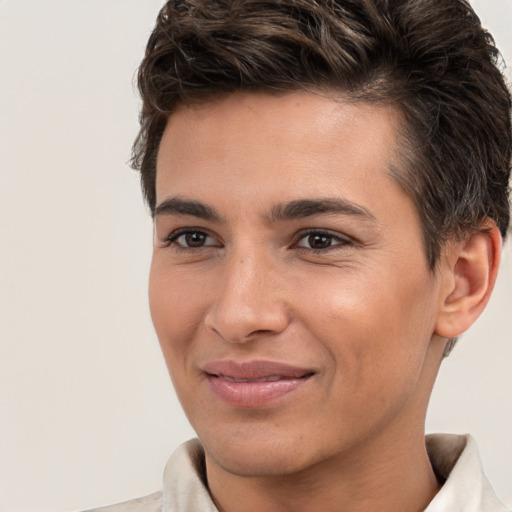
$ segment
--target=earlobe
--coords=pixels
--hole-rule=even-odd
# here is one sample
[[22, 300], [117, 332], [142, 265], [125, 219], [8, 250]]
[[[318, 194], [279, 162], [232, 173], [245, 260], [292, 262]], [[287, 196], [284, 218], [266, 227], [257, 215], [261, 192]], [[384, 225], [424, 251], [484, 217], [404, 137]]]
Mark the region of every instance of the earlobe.
[[494, 222], [489, 220], [482, 225], [482, 230], [470, 234], [462, 241], [448, 242], [441, 266], [440, 271], [442, 281], [439, 309], [435, 333], [445, 338], [454, 338], [464, 332], [475, 322], [486, 306], [495, 283], [498, 271], [501, 252], [502, 239], [499, 231]]

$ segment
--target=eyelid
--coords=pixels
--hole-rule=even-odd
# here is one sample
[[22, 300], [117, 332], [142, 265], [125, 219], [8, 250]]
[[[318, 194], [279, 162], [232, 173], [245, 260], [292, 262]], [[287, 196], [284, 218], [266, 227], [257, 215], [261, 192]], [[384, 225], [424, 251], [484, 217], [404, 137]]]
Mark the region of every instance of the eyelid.
[[[327, 229], [317, 228], [309, 228], [298, 232], [291, 247], [308, 252], [325, 252], [342, 248], [348, 245], [354, 245], [354, 239], [348, 235]], [[168, 247], [174, 245], [178, 248], [186, 250], [190, 250], [223, 246], [217, 235], [212, 234], [209, 230], [201, 227], [188, 226], [176, 229], [160, 240], [164, 247]], [[190, 247], [175, 243], [179, 237], [192, 233], [200, 233], [205, 235], [213, 240], [219, 242], [216, 244], [208, 244], [197, 247]], [[319, 235], [329, 237], [335, 242], [332, 246], [319, 249], [304, 247], [299, 245], [302, 240], [311, 235]]]
[[[301, 250], [312, 252], [327, 252], [327, 251], [339, 249], [345, 246], [354, 244], [354, 240], [350, 237], [341, 233], [332, 231], [327, 229], [313, 228], [309, 229], [303, 230], [297, 234], [296, 240], [293, 245], [295, 247]], [[307, 237], [313, 235], [321, 235], [330, 237], [340, 243], [321, 249], [317, 249], [299, 246], [300, 241]]]
[[180, 228], [173, 231], [161, 240], [164, 247], [168, 247], [174, 244], [177, 248], [188, 250], [193, 249], [201, 249], [205, 247], [217, 247], [221, 244], [216, 245], [210, 244], [198, 247], [189, 247], [182, 245], [175, 244], [176, 240], [180, 237], [187, 234], [194, 233], [201, 233], [214, 240], [219, 240], [218, 237], [210, 233], [207, 229], [196, 227], [183, 227], [185, 228]]

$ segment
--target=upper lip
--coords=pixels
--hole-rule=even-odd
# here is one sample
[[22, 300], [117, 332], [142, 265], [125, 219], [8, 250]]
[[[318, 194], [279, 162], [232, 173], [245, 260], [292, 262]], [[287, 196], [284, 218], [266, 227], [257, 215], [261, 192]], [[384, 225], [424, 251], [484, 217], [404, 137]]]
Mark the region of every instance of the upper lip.
[[263, 360], [256, 360], [239, 362], [231, 360], [222, 360], [205, 364], [202, 369], [206, 374], [219, 377], [227, 377], [231, 379], [262, 379], [272, 377], [277, 377], [287, 379], [301, 378], [306, 376], [310, 376], [316, 372], [310, 368], [306, 368], [295, 366], [285, 363]]

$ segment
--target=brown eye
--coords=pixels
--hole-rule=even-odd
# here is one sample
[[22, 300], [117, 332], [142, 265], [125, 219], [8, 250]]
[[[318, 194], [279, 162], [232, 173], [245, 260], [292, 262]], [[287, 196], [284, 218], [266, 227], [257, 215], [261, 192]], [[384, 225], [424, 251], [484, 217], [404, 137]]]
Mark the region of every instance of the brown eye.
[[329, 235], [317, 234], [312, 234], [307, 237], [309, 247], [313, 249], [324, 249], [331, 246], [333, 241], [333, 237]]
[[179, 238], [183, 238], [186, 246], [191, 247], [200, 247], [204, 245], [206, 240], [209, 237], [205, 233], [199, 232], [190, 232], [192, 233], [187, 233], [183, 235]]
[[175, 245], [184, 248], [196, 248], [218, 246], [218, 242], [211, 236], [206, 233], [201, 231], [190, 230], [188, 231], [182, 231], [168, 238], [168, 243], [171, 245]]
[[326, 232], [321, 231], [317, 232], [310, 232], [301, 237], [297, 245], [299, 248], [317, 251], [327, 250], [341, 247], [350, 243], [350, 241], [340, 236]]

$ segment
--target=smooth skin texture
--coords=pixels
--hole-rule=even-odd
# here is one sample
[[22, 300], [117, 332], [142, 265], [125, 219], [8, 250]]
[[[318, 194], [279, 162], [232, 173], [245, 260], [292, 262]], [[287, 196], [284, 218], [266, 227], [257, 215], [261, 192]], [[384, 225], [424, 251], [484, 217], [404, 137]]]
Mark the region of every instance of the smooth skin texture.
[[[155, 241], [149, 288], [152, 317], [174, 386], [187, 416], [205, 448], [208, 483], [214, 501], [222, 512], [281, 511], [420, 511], [426, 507], [439, 488], [424, 447], [424, 422], [428, 401], [447, 339], [466, 330], [484, 307], [495, 280], [501, 237], [491, 222], [488, 231], [448, 245], [435, 274], [427, 267], [418, 215], [412, 202], [390, 176], [390, 167], [400, 168], [398, 140], [399, 115], [391, 107], [335, 101], [321, 94], [303, 93], [280, 95], [237, 93], [196, 107], [181, 106], [169, 119], [157, 159], [157, 208], [155, 218]], [[299, 388], [261, 407], [238, 407], [226, 403], [213, 392], [203, 366], [216, 361], [247, 362], [265, 360], [310, 369], [314, 373]]]

